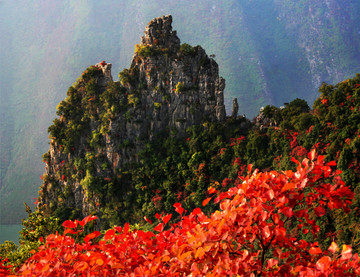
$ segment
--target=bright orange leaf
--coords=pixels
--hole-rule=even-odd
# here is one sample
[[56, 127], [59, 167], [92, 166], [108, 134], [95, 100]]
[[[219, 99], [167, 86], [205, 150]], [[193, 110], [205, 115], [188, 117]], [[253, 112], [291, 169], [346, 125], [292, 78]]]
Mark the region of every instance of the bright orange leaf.
[[212, 198], [210, 197], [206, 199], [201, 203], [203, 204], [201, 205], [206, 206]]

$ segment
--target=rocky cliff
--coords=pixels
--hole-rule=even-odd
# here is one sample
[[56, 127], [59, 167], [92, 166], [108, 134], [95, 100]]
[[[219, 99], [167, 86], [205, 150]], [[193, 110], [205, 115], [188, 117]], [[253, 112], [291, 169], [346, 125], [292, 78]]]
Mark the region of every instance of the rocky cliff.
[[47, 214], [52, 214], [63, 218], [82, 217], [94, 212], [101, 216], [101, 207], [112, 195], [106, 197], [106, 192], [115, 186], [119, 197], [125, 197], [130, 186], [120, 181], [124, 173], [123, 166], [138, 162], [137, 153], [144, 148], [145, 144], [159, 136], [184, 136], [187, 128], [207, 121], [211, 122], [224, 120], [226, 115], [223, 100], [224, 80], [219, 76], [217, 63], [199, 46], [193, 47], [187, 44], [180, 44], [180, 40], [172, 29], [172, 17], [168, 15], [152, 20], [146, 28], [140, 44], [135, 46], [135, 52], [130, 68], [119, 73], [120, 82], [114, 82], [111, 75], [111, 64], [104, 61], [88, 68], [68, 91], [66, 99], [57, 106], [58, 117], [49, 128], [51, 142], [49, 151], [43, 155], [46, 167], [37, 208]]

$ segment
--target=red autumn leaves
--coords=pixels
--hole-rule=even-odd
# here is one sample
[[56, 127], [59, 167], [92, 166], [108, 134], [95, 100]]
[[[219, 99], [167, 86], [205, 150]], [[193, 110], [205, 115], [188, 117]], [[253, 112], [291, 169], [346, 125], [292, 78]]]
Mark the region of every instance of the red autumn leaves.
[[254, 173], [236, 181], [235, 186], [220, 194], [215, 188], [209, 188], [208, 193], [213, 196], [203, 201], [204, 206], [214, 197], [214, 202], [220, 202], [220, 210], [215, 212], [208, 217], [198, 207], [188, 216], [179, 202], [173, 206], [182, 219], [177, 224], [169, 224], [172, 215], [155, 215], [159, 222], [154, 228], [154, 232], [147, 232], [140, 230], [130, 231], [129, 225], [108, 230], [102, 237], [98, 231], [88, 234], [80, 244], [73, 239], [82, 233], [86, 224], [97, 218], [91, 215], [80, 221], [64, 221], [65, 232], [61, 235], [53, 234], [48, 236], [44, 245], [23, 265], [18, 274], [25, 276], [151, 276], [177, 276], [181, 275], [204, 276], [230, 276], [234, 275], [249, 276], [326, 276], [330, 274], [337, 276], [356, 276], [360, 274], [360, 267], [358, 254], [353, 255], [351, 246], [343, 245], [340, 250], [335, 241], [326, 250], [320, 243], [301, 240], [289, 227], [291, 223], [304, 233], [312, 234], [315, 242], [319, 229], [313, 216], [323, 217], [327, 209], [347, 209], [353, 194], [338, 177], [339, 171], [333, 172], [331, 168], [335, 162], [325, 164], [322, 155], [316, 158], [313, 151], [302, 163], [298, 162], [297, 171]]

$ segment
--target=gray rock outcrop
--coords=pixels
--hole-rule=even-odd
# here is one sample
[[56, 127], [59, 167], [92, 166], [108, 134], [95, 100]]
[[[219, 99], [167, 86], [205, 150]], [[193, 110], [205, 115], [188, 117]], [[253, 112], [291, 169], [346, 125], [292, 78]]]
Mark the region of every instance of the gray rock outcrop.
[[92, 212], [100, 213], [102, 200], [92, 187], [94, 182], [108, 184], [124, 165], [138, 161], [137, 153], [142, 150], [147, 141], [154, 139], [157, 134], [184, 136], [188, 127], [206, 122], [223, 121], [226, 117], [223, 93], [226, 81], [219, 76], [218, 64], [212, 59], [208, 57], [204, 49], [199, 46], [193, 47], [187, 44], [180, 45], [180, 41], [172, 27], [171, 15], [153, 19], [146, 28], [145, 33], [135, 51], [130, 68], [119, 73], [120, 82], [113, 82], [111, 74], [111, 64], [103, 61], [85, 71], [75, 87], [69, 89], [68, 96], [60, 105], [58, 109], [59, 118], [50, 129], [52, 138], [49, 151], [46, 155], [46, 172], [39, 199], [39, 208], [48, 214], [67, 209], [78, 211], [80, 218]]
[[239, 106], [237, 100], [237, 98], [233, 98], [232, 114], [233, 119], [234, 118], [237, 118], [238, 114]]

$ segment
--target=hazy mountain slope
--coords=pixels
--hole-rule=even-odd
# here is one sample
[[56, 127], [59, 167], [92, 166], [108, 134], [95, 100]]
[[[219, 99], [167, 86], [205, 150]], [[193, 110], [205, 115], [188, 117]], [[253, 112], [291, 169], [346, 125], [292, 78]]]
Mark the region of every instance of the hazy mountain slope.
[[296, 43], [304, 50], [310, 70], [313, 87], [319, 87], [323, 81], [332, 82], [336, 82], [340, 81], [342, 77], [351, 75], [355, 72], [359, 70], [360, 52], [359, 43], [360, 45], [360, 18], [359, 14], [360, 10], [360, 1], [342, 1], [332, 0], [318, 1], [276, 1], [279, 16], [279, 20], [285, 22], [286, 29], [289, 33], [293, 33], [296, 39]]
[[173, 26], [183, 41], [193, 45], [202, 45], [209, 54], [215, 54], [220, 70], [220, 75], [226, 79], [225, 102], [229, 112], [232, 99], [235, 95], [239, 100], [239, 112], [251, 117], [255, 115], [259, 107], [269, 104], [280, 105], [297, 97], [312, 101], [317, 95], [317, 88], [322, 81], [336, 83], [360, 71], [360, 3], [356, 0], [307, 0], [295, 1], [282, 0], [206, 1], [140, 0], [104, 1], [84, 0], [48, 1], [2, 0], [0, 4], [0, 34], [3, 39], [0, 45], [0, 91], [1, 95], [0, 108], [0, 223], [18, 222], [23, 215], [23, 201], [31, 203], [36, 196], [43, 167], [41, 156], [48, 148], [47, 128], [54, 117], [56, 104], [65, 97], [67, 88], [85, 68], [102, 60], [112, 62], [114, 79], [123, 68], [129, 66], [134, 48], [134, 44], [138, 43], [144, 27], [152, 18], [171, 13], [174, 19]]

